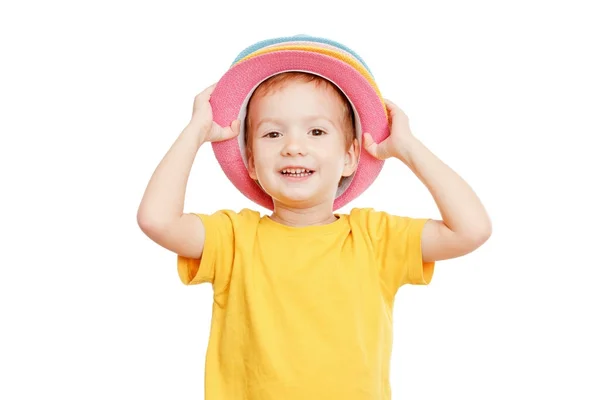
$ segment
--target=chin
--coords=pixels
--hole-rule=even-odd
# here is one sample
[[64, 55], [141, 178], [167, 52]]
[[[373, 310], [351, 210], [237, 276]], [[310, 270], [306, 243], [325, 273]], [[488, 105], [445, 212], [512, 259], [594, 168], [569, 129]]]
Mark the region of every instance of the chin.
[[313, 205], [316, 201], [315, 197], [309, 195], [297, 193], [280, 193], [274, 196], [270, 196], [277, 202], [285, 205], [296, 206], [301, 206], [305, 207]]
[[285, 206], [297, 208], [309, 208], [325, 204], [329, 202], [333, 205], [334, 196], [327, 196], [322, 193], [302, 193], [298, 192], [294, 193], [286, 192], [282, 193], [280, 192], [272, 196], [273, 201]]
[[333, 202], [337, 188], [337, 184], [331, 196], [327, 196], [323, 187], [315, 187], [315, 184], [298, 184], [297, 186], [288, 184], [283, 185], [267, 180], [263, 180], [261, 186], [266, 193], [276, 202], [286, 206], [306, 208], [314, 206], [329, 201]]

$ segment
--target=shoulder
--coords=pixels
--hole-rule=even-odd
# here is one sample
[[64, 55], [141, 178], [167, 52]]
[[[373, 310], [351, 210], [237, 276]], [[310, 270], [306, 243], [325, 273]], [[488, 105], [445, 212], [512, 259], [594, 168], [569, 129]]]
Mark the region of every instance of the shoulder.
[[352, 208], [347, 216], [351, 223], [358, 224], [369, 224], [378, 223], [391, 218], [394, 218], [394, 216], [384, 211], [380, 211], [373, 208]]
[[210, 214], [202, 214], [196, 213], [196, 215], [202, 219], [203, 223], [211, 225], [238, 227], [255, 224], [258, 224], [261, 217], [260, 212], [245, 208], [238, 211], [230, 209], [224, 209], [218, 210]]
[[248, 208], [244, 208], [238, 211], [228, 210], [220, 210], [230, 216], [231, 218], [235, 218], [239, 220], [257, 221], [260, 220], [261, 216], [260, 212]]
[[[232, 219], [260, 219], [260, 212], [246, 208], [240, 209], [242, 210], [237, 211], [230, 209], [224, 209], [218, 210], [210, 214], [204, 214], [211, 216], [225, 216]], [[196, 215], [202, 215], [201, 213]]]
[[360, 233], [372, 237], [376, 237], [377, 235], [378, 228], [382, 226], [389, 215], [385, 212], [376, 210], [372, 208], [352, 208], [345, 217], [348, 219], [348, 222], [354, 234]]
[[348, 215], [351, 226], [355, 229], [361, 229], [376, 237], [385, 234], [398, 234], [407, 233], [415, 227], [418, 231], [427, 219], [408, 217], [410, 216], [395, 215], [388, 212], [377, 210], [373, 208], [353, 208]]

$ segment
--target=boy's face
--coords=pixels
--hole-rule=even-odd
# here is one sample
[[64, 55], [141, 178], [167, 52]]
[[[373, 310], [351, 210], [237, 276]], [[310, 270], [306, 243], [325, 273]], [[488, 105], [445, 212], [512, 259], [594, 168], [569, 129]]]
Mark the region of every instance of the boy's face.
[[358, 144], [356, 138], [348, 150], [343, 124], [344, 110], [343, 105], [332, 89], [324, 85], [317, 86], [312, 82], [307, 83], [291, 81], [264, 96], [253, 99], [248, 116], [252, 122], [248, 134], [250, 150], [248, 160], [248, 169], [251, 178], [257, 180], [265, 191], [273, 198], [274, 203], [304, 208], [316, 206], [320, 204], [333, 204], [341, 176], [350, 176], [356, 168], [358, 152]]

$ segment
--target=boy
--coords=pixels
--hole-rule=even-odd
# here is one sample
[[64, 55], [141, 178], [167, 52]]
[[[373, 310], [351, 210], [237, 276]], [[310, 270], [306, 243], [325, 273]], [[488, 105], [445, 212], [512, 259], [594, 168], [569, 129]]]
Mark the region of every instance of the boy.
[[431, 191], [444, 221], [399, 217], [368, 209], [354, 209], [348, 214], [336, 214], [331, 210], [340, 179], [351, 175], [356, 168], [360, 149], [353, 130], [352, 110], [341, 92], [328, 81], [307, 73], [281, 73], [261, 84], [250, 99], [245, 125], [248, 173], [274, 201], [273, 215], [267, 216], [245, 209], [238, 213], [226, 209], [210, 215], [182, 213], [187, 180], [197, 150], [203, 143], [231, 139], [240, 133], [240, 120], [224, 128], [214, 124], [209, 100], [213, 85], [195, 97], [192, 119], [153, 173], [138, 211], [139, 226], [152, 240], [177, 254], [179, 275], [185, 284], [210, 282], [214, 289], [213, 318], [206, 362], [205, 399], [345, 399], [390, 399], [389, 368], [392, 344], [392, 313], [394, 297], [401, 284], [429, 284], [435, 261], [461, 256], [478, 248], [491, 235], [491, 225], [485, 209], [469, 186], [412, 135], [406, 115], [391, 102], [386, 102], [391, 119], [391, 135], [378, 145], [367, 132], [363, 137], [365, 150], [378, 159], [394, 157], [403, 161]]

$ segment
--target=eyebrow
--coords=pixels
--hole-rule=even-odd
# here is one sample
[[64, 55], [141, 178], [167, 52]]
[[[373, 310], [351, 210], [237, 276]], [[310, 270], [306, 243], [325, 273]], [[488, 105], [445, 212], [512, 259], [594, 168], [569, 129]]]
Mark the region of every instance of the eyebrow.
[[[330, 124], [335, 127], [337, 127], [337, 124], [336, 124], [328, 118], [324, 116], [320, 115], [313, 115], [305, 117], [301, 120], [306, 123], [321, 120], [327, 121]], [[282, 120], [277, 118], [268, 117], [263, 119], [262, 119], [258, 122], [257, 127], [257, 128], [266, 123], [272, 123], [276, 125], [282, 125]]]
[[276, 118], [272, 118], [268, 117], [269, 118], [264, 118], [258, 121], [257, 125], [257, 128], [264, 124], [268, 123], [272, 123], [276, 125], [278, 125], [280, 124], [280, 120]]

